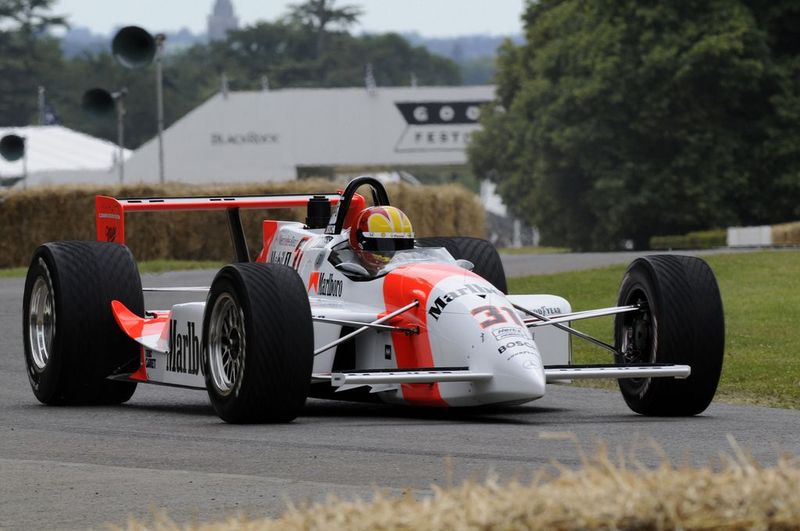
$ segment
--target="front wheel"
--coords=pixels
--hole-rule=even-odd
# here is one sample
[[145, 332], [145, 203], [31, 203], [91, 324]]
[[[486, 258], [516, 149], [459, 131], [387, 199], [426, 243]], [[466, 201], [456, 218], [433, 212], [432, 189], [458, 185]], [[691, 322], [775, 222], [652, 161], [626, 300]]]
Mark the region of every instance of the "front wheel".
[[214, 409], [224, 421], [232, 423], [289, 422], [298, 416], [308, 395], [313, 364], [313, 327], [308, 297], [302, 281], [293, 269], [279, 264], [242, 263], [225, 266], [216, 276], [210, 290], [204, 318], [203, 337], [206, 387]]
[[615, 346], [620, 353], [616, 361], [623, 364], [652, 363], [685, 364], [691, 366], [691, 374], [687, 379], [655, 378], [620, 379], [619, 386], [627, 405], [638, 414], [659, 416], [689, 416], [699, 414], [708, 407], [716, 391], [722, 368], [725, 336], [723, 308], [719, 290], [714, 274], [706, 262], [696, 257], [669, 255], [656, 255], [637, 259], [628, 267], [620, 287], [618, 302], [619, 306], [637, 304], [642, 305], [643, 310], [616, 315], [614, 328]]
[[23, 339], [28, 377], [33, 393], [40, 402], [50, 405], [73, 404], [113, 404], [126, 402], [136, 390], [136, 383], [108, 380], [107, 376], [131, 373], [139, 367], [140, 347], [125, 335], [115, 321], [111, 307], [111, 300], [118, 300], [140, 316], [145, 310], [139, 273], [132, 255], [127, 247], [112, 243], [85, 241], [63, 241], [44, 244], [35, 250], [26, 278], [23, 302]]

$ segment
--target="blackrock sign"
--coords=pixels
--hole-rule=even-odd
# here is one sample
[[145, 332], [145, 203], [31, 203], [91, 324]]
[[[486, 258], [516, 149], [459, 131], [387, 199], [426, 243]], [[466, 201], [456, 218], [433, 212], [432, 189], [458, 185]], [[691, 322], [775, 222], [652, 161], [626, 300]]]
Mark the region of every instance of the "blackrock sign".
[[[481, 111], [495, 99], [495, 91], [493, 86], [455, 86], [451, 87], [380, 87], [370, 92], [361, 87], [230, 92], [227, 97], [218, 94], [173, 124], [164, 134], [166, 179], [200, 183], [258, 182], [295, 179], [308, 168], [331, 168], [448, 166], [468, 164], [466, 149], [480, 125]], [[126, 162], [126, 172], [144, 181], [158, 182], [158, 143], [150, 140]]]
[[443, 101], [397, 102], [396, 106], [406, 122], [406, 127], [398, 141], [395, 148], [396, 152], [431, 151], [463, 151], [469, 143], [472, 133], [480, 128], [478, 121], [481, 113], [481, 106], [487, 104], [488, 100], [482, 101]]

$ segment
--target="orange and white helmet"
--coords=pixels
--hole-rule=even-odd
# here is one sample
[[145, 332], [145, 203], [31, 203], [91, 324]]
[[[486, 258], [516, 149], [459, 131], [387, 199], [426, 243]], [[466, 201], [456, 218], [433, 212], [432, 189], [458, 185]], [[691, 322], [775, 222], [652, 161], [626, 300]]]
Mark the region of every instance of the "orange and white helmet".
[[349, 237], [350, 246], [354, 251], [389, 252], [414, 248], [414, 232], [410, 221], [404, 212], [395, 207], [389, 206], [374, 206], [363, 209], [351, 229]]

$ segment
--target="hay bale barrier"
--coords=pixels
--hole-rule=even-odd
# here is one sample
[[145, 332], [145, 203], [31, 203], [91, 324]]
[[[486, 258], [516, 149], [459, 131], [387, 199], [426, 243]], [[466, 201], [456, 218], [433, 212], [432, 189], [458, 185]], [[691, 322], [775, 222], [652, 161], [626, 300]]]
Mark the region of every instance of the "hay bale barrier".
[[774, 245], [800, 245], [800, 222], [790, 222], [771, 226], [772, 241]]
[[[57, 187], [15, 191], [6, 195], [0, 205], [0, 268], [27, 266], [35, 247], [44, 242], [70, 239], [95, 240], [94, 195], [109, 195], [117, 197], [253, 195], [277, 193], [333, 193], [340, 185], [324, 180], [302, 180], [286, 182], [231, 186], [200, 186], [169, 184], [163, 186], [143, 185], [119, 187]], [[126, 217], [126, 242], [138, 260], [172, 259], [185, 260], [232, 260], [233, 252], [224, 211], [212, 212], [156, 212], [134, 213]], [[462, 187], [453, 185], [412, 187], [405, 185], [388, 185], [387, 189], [392, 204], [407, 212], [419, 237], [458, 235], [483, 237], [485, 233], [483, 208], [478, 197]], [[261, 248], [261, 221], [266, 218], [303, 221], [306, 217], [303, 209], [243, 211], [242, 217], [251, 252], [255, 255]]]
[[398, 497], [377, 493], [371, 501], [329, 501], [301, 507], [290, 507], [277, 519], [252, 519], [237, 515], [221, 522], [185, 525], [173, 522], [165, 515], [156, 516], [151, 524], [130, 519], [125, 530], [138, 531], [147, 529], [172, 530], [375, 530], [448, 530], [529, 529], [533, 530], [614, 529], [800, 529], [800, 461], [783, 456], [774, 467], [761, 467], [734, 444], [734, 456], [724, 458], [717, 466], [701, 468], [677, 467], [667, 464], [652, 468], [644, 466], [634, 457], [611, 458], [605, 450], [583, 460], [583, 466], [575, 470], [556, 464], [541, 469], [530, 483], [505, 483], [492, 478], [482, 483], [469, 482], [448, 490], [433, 486], [433, 496], [420, 498], [409, 495]]

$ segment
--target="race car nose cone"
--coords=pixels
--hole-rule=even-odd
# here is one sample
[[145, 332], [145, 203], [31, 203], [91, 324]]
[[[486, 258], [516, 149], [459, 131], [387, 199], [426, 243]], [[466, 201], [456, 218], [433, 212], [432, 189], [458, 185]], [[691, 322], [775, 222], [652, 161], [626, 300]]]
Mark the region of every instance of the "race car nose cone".
[[[495, 359], [493, 385], [507, 395], [505, 402], [526, 402], [543, 396], [545, 392], [545, 376], [539, 352], [533, 341], [521, 341], [526, 344], [522, 346], [516, 345], [514, 350], [507, 350]], [[499, 348], [506, 346], [501, 344]]]

